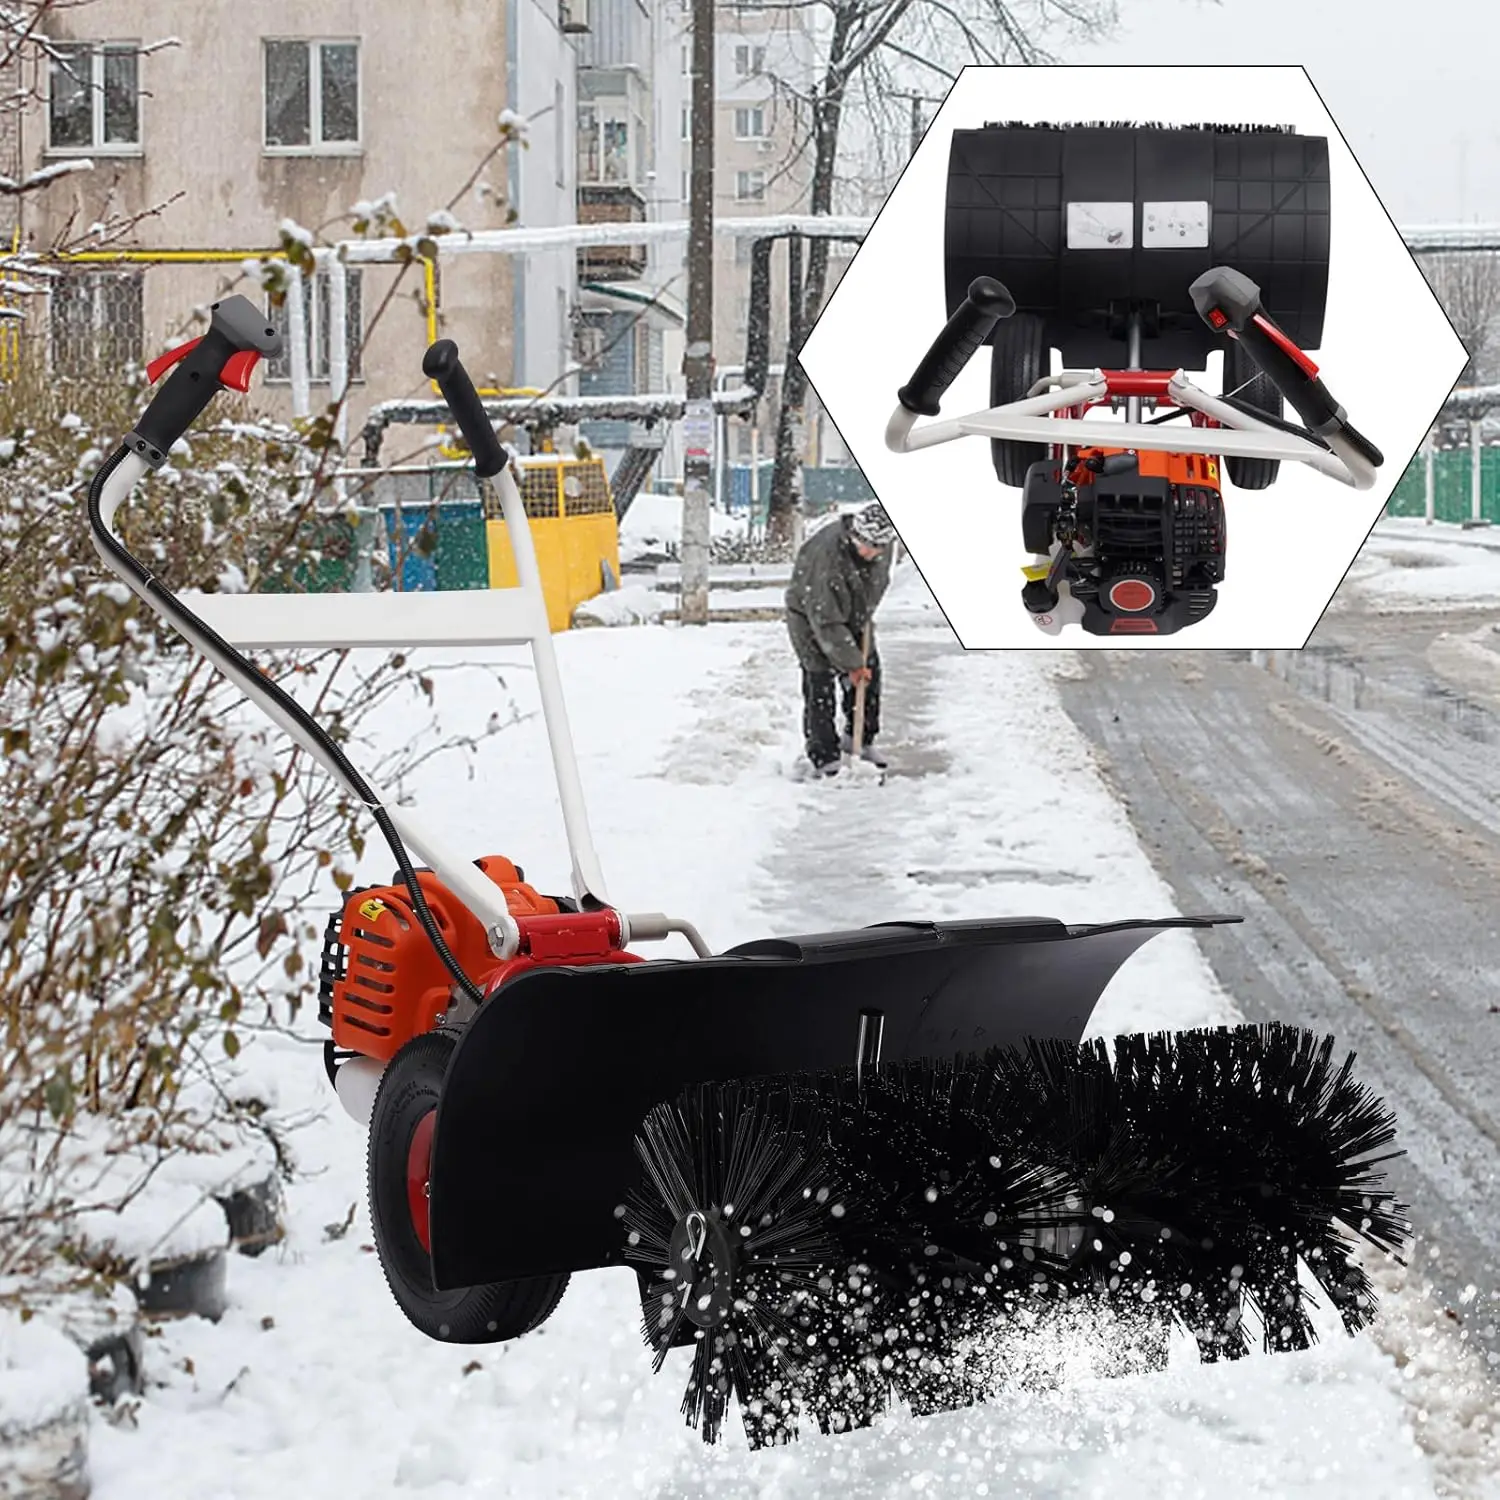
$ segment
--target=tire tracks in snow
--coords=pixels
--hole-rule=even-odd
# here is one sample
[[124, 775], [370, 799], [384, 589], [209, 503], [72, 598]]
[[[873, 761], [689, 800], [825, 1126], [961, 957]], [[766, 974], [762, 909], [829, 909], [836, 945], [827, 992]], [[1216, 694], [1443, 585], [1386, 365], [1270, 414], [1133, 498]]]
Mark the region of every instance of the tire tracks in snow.
[[[1500, 960], [1495, 894], [1500, 878], [1500, 833], [1488, 794], [1500, 775], [1500, 755], [1473, 741], [1473, 720], [1453, 708], [1445, 685], [1431, 685], [1424, 630], [1408, 619], [1382, 626], [1345, 614], [1324, 632], [1326, 659], [1309, 650], [1283, 678], [1230, 653], [1089, 654], [1079, 682], [1061, 684], [1065, 705], [1098, 750], [1143, 842], [1184, 908], [1211, 895], [1247, 920], [1207, 953], [1222, 982], [1251, 1020], [1275, 1019], [1331, 1032], [1359, 1054], [1359, 1074], [1395, 1108], [1406, 1159], [1393, 1165], [1392, 1181], [1412, 1209], [1417, 1232], [1412, 1271], [1375, 1339], [1404, 1367], [1417, 1408], [1443, 1408], [1451, 1426], [1467, 1411], [1469, 1461], [1493, 1464], [1494, 1386], [1482, 1371], [1500, 1372], [1495, 1225], [1500, 1215], [1500, 1014], [1494, 1013]], [[1453, 1494], [1474, 1495], [1475, 1470], [1454, 1471], [1440, 1443], [1426, 1443]]]

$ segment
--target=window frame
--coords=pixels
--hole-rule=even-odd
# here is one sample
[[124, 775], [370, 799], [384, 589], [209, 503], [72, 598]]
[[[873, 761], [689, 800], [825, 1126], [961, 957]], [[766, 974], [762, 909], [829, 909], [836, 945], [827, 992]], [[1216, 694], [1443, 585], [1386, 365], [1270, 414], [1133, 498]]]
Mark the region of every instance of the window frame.
[[[754, 142], [769, 139], [769, 133], [766, 128], [765, 105], [736, 105], [734, 109], [734, 139], [741, 142]], [[742, 117], [747, 125], [752, 127], [758, 122], [759, 130], [749, 129], [742, 133], [741, 126]]]
[[[764, 76], [765, 45], [750, 43], [736, 43], [733, 63], [736, 79], [750, 79]], [[742, 53], [745, 58], [745, 66], [741, 68], [740, 61]]]
[[[143, 156], [143, 92], [140, 82], [140, 60], [144, 54], [140, 40], [114, 39], [68, 39], [52, 38], [50, 44], [60, 49], [68, 48], [87, 49], [90, 62], [88, 87], [90, 104], [90, 144], [74, 146], [54, 143], [52, 138], [53, 122], [53, 83], [58, 61], [49, 56], [46, 72], [46, 156], [62, 157], [101, 156], [113, 158], [130, 158]], [[126, 53], [136, 57], [135, 142], [103, 142], [105, 102], [104, 78], [104, 57], [109, 52]]]
[[[319, 312], [325, 300], [331, 300], [331, 280], [326, 269], [320, 269], [304, 281], [304, 321], [308, 350], [308, 387], [331, 385], [331, 346]], [[349, 345], [348, 387], [365, 384], [365, 290], [362, 267], [346, 267], [346, 334]], [[278, 373], [279, 361], [265, 361], [262, 366], [264, 384], [282, 387], [291, 386], [290, 351], [287, 347], [282, 357], [287, 362], [287, 374]], [[286, 333], [286, 307], [272, 308], [267, 304], [268, 318]], [[319, 374], [314, 366], [321, 343], [328, 347], [329, 365]], [[348, 318], [348, 302], [357, 296], [358, 318]]]
[[[75, 380], [96, 379], [107, 363], [117, 370], [119, 362], [142, 364], [145, 356], [144, 273], [140, 268], [93, 266], [72, 269], [57, 284], [57, 290], [81, 290], [87, 293], [88, 314], [86, 331], [88, 351], [76, 365], [59, 358], [59, 343], [78, 333], [78, 329], [62, 331], [58, 322], [57, 291], [49, 291], [46, 355], [49, 374], [56, 378]], [[101, 337], [107, 330], [107, 317], [101, 317], [107, 297], [106, 287], [114, 284], [131, 286], [133, 292], [131, 312], [133, 324], [124, 341], [132, 347], [125, 351], [100, 349]]]
[[[262, 155], [276, 157], [319, 157], [358, 156], [364, 153], [364, 114], [365, 92], [363, 73], [364, 58], [362, 38], [357, 36], [290, 36], [277, 34], [262, 36], [260, 54], [262, 138]], [[270, 128], [267, 67], [267, 50], [270, 44], [297, 44], [306, 48], [308, 74], [309, 142], [304, 145], [273, 144], [267, 139]], [[322, 141], [323, 106], [322, 49], [330, 46], [352, 46], [355, 52], [356, 134], [354, 141]]]
[[[766, 173], [762, 168], [737, 169], [735, 183], [735, 201], [742, 203], [764, 203], [767, 189]], [[742, 192], [742, 186], [747, 184], [750, 178], [759, 178], [759, 188], [757, 193]]]

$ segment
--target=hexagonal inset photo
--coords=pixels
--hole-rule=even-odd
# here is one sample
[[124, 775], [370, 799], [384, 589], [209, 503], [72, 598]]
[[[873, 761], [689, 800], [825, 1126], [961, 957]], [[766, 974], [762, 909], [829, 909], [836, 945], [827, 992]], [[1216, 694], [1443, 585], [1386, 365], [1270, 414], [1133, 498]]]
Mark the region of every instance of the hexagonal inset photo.
[[1285, 67], [966, 68], [959, 77], [810, 336], [800, 358], [821, 401], [874, 488], [962, 643], [969, 649], [1035, 647], [1299, 648], [1305, 643], [1466, 361], [1466, 352], [1303, 68]]

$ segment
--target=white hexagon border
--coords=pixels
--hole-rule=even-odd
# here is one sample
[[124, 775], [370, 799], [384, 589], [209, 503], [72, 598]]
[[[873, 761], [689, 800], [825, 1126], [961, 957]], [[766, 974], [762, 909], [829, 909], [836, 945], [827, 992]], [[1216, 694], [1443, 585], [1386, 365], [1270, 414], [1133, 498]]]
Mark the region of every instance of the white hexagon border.
[[[1467, 353], [1304, 68], [1293, 66], [1119, 66], [1023, 68], [967, 67], [962, 71], [807, 339], [800, 359], [829, 418], [883, 503], [959, 640], [967, 649], [1297, 649], [1305, 644], [1466, 362]], [[1068, 123], [1090, 119], [1281, 124], [1328, 137], [1332, 196], [1330, 273], [1323, 345], [1311, 354], [1352, 424], [1382, 448], [1385, 460], [1374, 489], [1359, 492], [1300, 465], [1285, 465], [1275, 486], [1253, 494], [1226, 486], [1227, 574], [1213, 615], [1180, 633], [1157, 638], [1092, 637], [1074, 625], [1055, 637], [1039, 631], [1020, 603], [1021, 567], [1030, 560], [1020, 538], [1020, 494], [997, 483], [986, 440], [976, 437], [902, 456], [885, 448], [884, 429], [903, 385], [944, 321], [943, 240], [948, 154], [952, 132], [996, 119]], [[988, 408], [988, 350], [980, 350], [942, 399], [944, 418]], [[1217, 391], [1215, 364], [1204, 388]]]

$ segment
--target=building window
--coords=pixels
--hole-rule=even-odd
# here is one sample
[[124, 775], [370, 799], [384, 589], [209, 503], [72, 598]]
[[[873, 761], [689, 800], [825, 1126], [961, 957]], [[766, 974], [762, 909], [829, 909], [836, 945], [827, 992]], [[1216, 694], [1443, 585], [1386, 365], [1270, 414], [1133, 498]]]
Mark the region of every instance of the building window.
[[553, 129], [555, 144], [555, 173], [556, 185], [561, 188], [567, 186], [567, 145], [565, 128], [566, 112], [566, 95], [564, 86], [561, 80], [556, 80], [554, 86], [554, 118]]
[[104, 43], [61, 43], [53, 44], [49, 78], [49, 145], [53, 150], [127, 151], [140, 147], [138, 48], [136, 43]]
[[741, 140], [760, 139], [766, 136], [764, 113], [763, 107], [736, 108], [734, 115], [735, 138]]
[[359, 143], [359, 43], [342, 41], [268, 40], [264, 44], [265, 145], [269, 150], [292, 151], [346, 150]]
[[104, 371], [116, 376], [141, 361], [143, 338], [142, 276], [139, 272], [99, 271], [73, 271], [52, 282], [49, 323], [51, 364], [54, 375], [77, 378], [93, 377]]
[[742, 78], [759, 76], [764, 72], [765, 46], [747, 45], [738, 45], [735, 49], [735, 76]]
[[691, 173], [689, 169], [684, 168], [681, 173], [680, 194], [680, 200], [684, 205], [691, 202]]
[[[330, 309], [331, 278], [326, 270], [319, 270], [310, 282], [304, 281], [304, 315], [309, 381], [326, 384], [330, 379], [331, 326]], [[362, 347], [364, 342], [362, 272], [350, 266], [345, 273], [345, 304], [348, 377], [351, 382], [362, 380]], [[290, 352], [286, 351], [280, 357], [266, 362], [266, 380], [286, 383], [291, 377]], [[283, 303], [268, 309], [268, 321], [284, 334], [288, 331], [287, 306]]]
[[685, 105], [681, 109], [681, 139], [686, 142], [691, 140], [691, 111], [689, 106]]
[[682, 48], [682, 75], [690, 78], [693, 74], [692, 47], [690, 43], [683, 43]]
[[[578, 113], [578, 145], [579, 181], [586, 183], [630, 183], [638, 179], [631, 174], [635, 168], [644, 173], [642, 161], [633, 162], [631, 148], [632, 122], [626, 100], [600, 102], [581, 106]], [[639, 120], [635, 118], [636, 158], [642, 157], [644, 152], [644, 132]]]
[[763, 202], [765, 198], [765, 171], [758, 169], [736, 172], [736, 183], [735, 196], [738, 202]]

